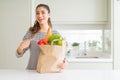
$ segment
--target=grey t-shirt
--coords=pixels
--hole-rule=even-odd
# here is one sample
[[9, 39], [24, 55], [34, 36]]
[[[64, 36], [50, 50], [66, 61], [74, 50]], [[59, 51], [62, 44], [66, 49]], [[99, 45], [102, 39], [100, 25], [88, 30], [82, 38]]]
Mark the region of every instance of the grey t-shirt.
[[[41, 32], [36, 33], [33, 37], [34, 39], [35, 40], [31, 41], [30, 46], [24, 49], [22, 53], [23, 54], [18, 55], [18, 53], [16, 53], [17, 58], [18, 57], [22, 57], [25, 52], [29, 49], [30, 49], [30, 56], [29, 61], [27, 67], [27, 69], [31, 70], [35, 70], [37, 66], [37, 63], [40, 52], [40, 49], [37, 43], [39, 40], [45, 38], [46, 34], [47, 33]], [[27, 32], [24, 37], [23, 40], [26, 40], [31, 38], [32, 36], [30, 32]], [[58, 32], [53, 30], [52, 33], [59, 34]]]

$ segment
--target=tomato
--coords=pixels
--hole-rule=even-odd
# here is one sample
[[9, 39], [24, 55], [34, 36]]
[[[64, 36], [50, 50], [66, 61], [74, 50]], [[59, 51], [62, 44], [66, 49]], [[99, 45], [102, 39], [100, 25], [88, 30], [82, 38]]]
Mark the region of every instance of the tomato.
[[46, 45], [47, 43], [48, 42], [44, 39], [42, 39], [38, 41], [38, 45]]

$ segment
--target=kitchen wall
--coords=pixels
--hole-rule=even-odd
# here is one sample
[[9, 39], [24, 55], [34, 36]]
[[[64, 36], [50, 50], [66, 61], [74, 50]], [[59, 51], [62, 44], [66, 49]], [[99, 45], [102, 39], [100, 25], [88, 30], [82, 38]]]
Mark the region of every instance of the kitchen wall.
[[15, 54], [16, 52], [16, 50], [18, 46], [22, 39], [22, 38], [30, 26], [30, 1], [32, 0], [0, 0], [0, 69], [3, 68], [9, 68], [24, 69], [26, 66], [28, 60], [29, 54], [25, 54], [24, 57], [18, 59]]
[[[17, 69], [25, 69], [26, 66], [28, 62], [29, 56], [29, 51], [27, 51], [25, 55], [21, 58], [17, 58], [15, 54], [16, 52], [16, 50], [20, 42], [21, 42], [24, 35], [30, 26], [31, 22], [30, 20], [31, 12], [31, 0], [0, 0], [0, 31], [0, 62], [0, 69], [3, 68], [5, 68], [10, 69], [8, 68]], [[69, 29], [70, 30], [75, 30], [96, 29], [102, 29], [108, 25], [100, 24], [90, 24], [92, 25], [86, 24], [88, 25], [80, 24], [55, 24], [54, 23], [53, 28], [58, 30], [60, 31]], [[112, 66], [111, 63], [110, 66]], [[71, 65], [70, 67], [72, 68]], [[84, 68], [84, 65], [83, 66]]]

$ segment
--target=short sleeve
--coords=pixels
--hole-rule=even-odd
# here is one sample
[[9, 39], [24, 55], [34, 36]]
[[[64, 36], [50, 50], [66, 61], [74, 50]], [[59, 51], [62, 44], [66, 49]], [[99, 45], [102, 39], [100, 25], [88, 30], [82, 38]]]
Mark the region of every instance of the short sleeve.
[[33, 38], [32, 37], [32, 34], [28, 31], [23, 38], [23, 41], [29, 39]]

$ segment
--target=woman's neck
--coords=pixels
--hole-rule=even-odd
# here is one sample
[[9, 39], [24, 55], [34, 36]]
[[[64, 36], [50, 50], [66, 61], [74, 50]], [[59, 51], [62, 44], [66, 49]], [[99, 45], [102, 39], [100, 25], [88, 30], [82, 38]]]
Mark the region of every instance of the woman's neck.
[[47, 32], [47, 31], [49, 27], [49, 25], [47, 24], [43, 24], [45, 25], [40, 25], [41, 29], [40, 28], [39, 32]]

